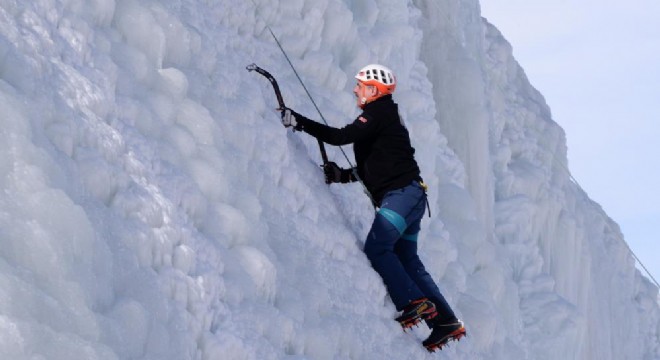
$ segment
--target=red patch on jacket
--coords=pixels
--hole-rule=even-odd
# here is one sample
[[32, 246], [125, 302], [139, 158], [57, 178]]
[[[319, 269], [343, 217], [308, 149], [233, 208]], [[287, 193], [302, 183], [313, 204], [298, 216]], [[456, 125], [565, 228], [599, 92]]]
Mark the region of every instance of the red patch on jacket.
[[368, 121], [365, 117], [361, 116], [357, 119], [363, 123], [366, 123]]

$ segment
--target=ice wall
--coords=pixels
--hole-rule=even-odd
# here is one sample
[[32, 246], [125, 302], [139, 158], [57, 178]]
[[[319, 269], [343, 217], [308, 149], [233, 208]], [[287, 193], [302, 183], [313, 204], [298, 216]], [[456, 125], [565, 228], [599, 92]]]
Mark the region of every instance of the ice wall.
[[[641, 294], [658, 291], [635, 268], [633, 258], [616, 223], [571, 180], [566, 158], [566, 143], [563, 131], [551, 118], [551, 113], [543, 98], [528, 82], [522, 70], [511, 55], [511, 48], [494, 26], [485, 24], [485, 64], [488, 110], [490, 116], [490, 151], [495, 179], [495, 235], [513, 261], [509, 273], [519, 285], [521, 317], [524, 330], [530, 338], [531, 351], [540, 358], [657, 358], [657, 345], [646, 348], [635, 345], [629, 331], [640, 334], [642, 344], [658, 337], [658, 310], [656, 305], [649, 307]], [[554, 337], [543, 336], [552, 332]]]
[[[425, 180], [429, 183], [433, 217], [424, 220], [419, 251], [447, 298], [467, 325], [470, 337], [443, 352], [444, 357], [462, 359], [659, 359], [657, 291], [637, 273], [616, 224], [571, 181], [567, 172], [565, 140], [541, 95], [531, 87], [500, 34], [480, 17], [477, 1], [317, 0], [194, 1], [190, 0], [54, 0], [24, 1], [0, 0], [0, 235], [0, 359], [435, 359], [418, 344], [429, 332], [423, 327], [404, 335], [392, 319], [396, 311], [360, 249], [374, 211], [357, 185], [327, 187], [323, 182], [315, 140], [280, 127], [270, 84], [244, 68], [254, 61], [278, 77], [287, 105], [314, 118], [315, 111], [267, 30], [272, 27], [331, 125], [341, 126], [358, 114], [351, 92], [355, 70], [370, 62], [382, 62], [395, 70], [399, 82], [395, 99], [409, 128]], [[348, 166], [337, 149], [329, 147], [329, 156], [343, 166]]]

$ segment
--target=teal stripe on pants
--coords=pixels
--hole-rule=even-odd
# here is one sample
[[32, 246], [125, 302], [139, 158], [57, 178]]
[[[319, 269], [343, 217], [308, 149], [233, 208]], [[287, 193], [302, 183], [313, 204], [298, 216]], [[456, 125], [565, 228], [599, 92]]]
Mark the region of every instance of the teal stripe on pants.
[[382, 208], [377, 212], [381, 215], [386, 219], [398, 230], [399, 234], [403, 234], [407, 226], [405, 219], [400, 215], [396, 212], [390, 209], [386, 208]]
[[410, 241], [416, 242], [418, 238], [418, 234], [420, 233], [410, 234], [406, 234], [404, 233], [401, 237], [402, 239]]

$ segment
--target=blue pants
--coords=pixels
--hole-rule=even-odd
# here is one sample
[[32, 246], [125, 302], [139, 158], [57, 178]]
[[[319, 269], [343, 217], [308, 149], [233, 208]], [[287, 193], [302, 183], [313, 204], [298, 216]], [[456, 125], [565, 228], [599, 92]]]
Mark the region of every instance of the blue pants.
[[381, 208], [377, 213], [366, 241], [364, 250], [373, 267], [383, 279], [389, 294], [398, 311], [402, 310], [412, 301], [426, 296], [435, 304], [438, 311], [440, 320], [448, 320], [456, 317], [421, 261], [417, 253], [417, 241], [421, 220], [424, 214], [426, 205], [426, 193], [418, 182], [414, 182], [403, 188], [388, 192], [383, 198]]

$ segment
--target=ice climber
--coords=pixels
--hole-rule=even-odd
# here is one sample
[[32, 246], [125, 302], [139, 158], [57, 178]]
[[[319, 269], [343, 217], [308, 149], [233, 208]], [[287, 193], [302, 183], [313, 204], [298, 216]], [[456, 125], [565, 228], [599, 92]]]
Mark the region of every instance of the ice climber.
[[282, 122], [284, 126], [303, 131], [324, 142], [333, 145], [353, 144], [356, 166], [352, 169], [342, 169], [332, 161], [323, 166], [327, 183], [349, 183], [361, 179], [378, 209], [363, 250], [374, 268], [382, 278], [397, 310], [403, 312], [396, 319], [405, 330], [424, 320], [433, 331], [423, 344], [430, 352], [441, 348], [450, 340], [457, 340], [466, 334], [463, 323], [457, 318], [418, 256], [417, 251], [418, 234], [427, 203], [426, 187], [423, 182], [410, 140], [408, 131], [400, 117], [397, 104], [391, 98], [396, 86], [396, 80], [391, 70], [382, 65], [372, 64], [360, 69], [356, 76], [357, 83], [353, 90], [362, 113], [351, 123], [342, 128], [334, 128], [311, 120], [288, 108], [282, 109]]

